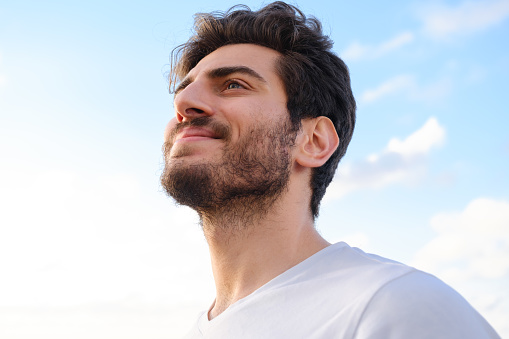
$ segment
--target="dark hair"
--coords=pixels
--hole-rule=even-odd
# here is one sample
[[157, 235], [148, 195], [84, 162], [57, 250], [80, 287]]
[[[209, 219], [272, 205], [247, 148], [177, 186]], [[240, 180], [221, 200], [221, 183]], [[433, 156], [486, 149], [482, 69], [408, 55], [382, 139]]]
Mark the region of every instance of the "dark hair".
[[356, 104], [351, 89], [348, 68], [340, 58], [331, 51], [333, 43], [328, 37], [322, 33], [321, 23], [314, 17], [307, 18], [297, 7], [278, 1], [270, 4], [258, 11], [252, 11], [246, 6], [235, 6], [226, 12], [200, 13], [195, 15], [194, 35], [184, 44], [177, 47], [172, 53], [172, 68], [170, 76], [170, 86], [175, 86], [176, 82], [184, 78], [190, 70], [196, 66], [200, 60], [217, 49], [225, 45], [250, 43], [267, 47], [282, 53], [275, 67], [284, 84], [288, 100], [287, 106], [293, 126], [299, 129], [302, 119], [326, 116], [333, 122], [339, 137], [339, 146], [324, 165], [314, 169], [310, 185], [312, 190], [312, 194], [310, 207], [313, 217], [317, 218], [320, 202], [328, 186], [332, 180], [340, 159], [345, 153], [354, 129]]

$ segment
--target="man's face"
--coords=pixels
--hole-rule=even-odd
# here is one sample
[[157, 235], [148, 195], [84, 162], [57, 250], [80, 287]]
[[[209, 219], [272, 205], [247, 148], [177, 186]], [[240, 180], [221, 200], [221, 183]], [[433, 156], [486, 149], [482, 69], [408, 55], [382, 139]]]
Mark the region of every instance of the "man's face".
[[217, 209], [229, 202], [240, 201], [252, 204], [256, 201], [269, 203], [283, 191], [288, 181], [291, 164], [291, 148], [297, 134], [291, 126], [286, 104], [286, 94], [282, 83], [274, 68], [279, 53], [271, 49], [252, 44], [240, 44], [221, 47], [201, 60], [177, 88], [174, 102], [176, 117], [169, 122], [165, 135], [165, 169], [161, 179], [164, 188], [178, 202], [200, 210]]

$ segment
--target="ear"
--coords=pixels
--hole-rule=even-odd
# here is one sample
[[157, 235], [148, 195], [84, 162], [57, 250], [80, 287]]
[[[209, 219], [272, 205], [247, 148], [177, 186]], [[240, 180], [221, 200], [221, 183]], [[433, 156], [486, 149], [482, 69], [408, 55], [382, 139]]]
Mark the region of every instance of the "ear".
[[339, 139], [333, 123], [330, 119], [324, 116], [322, 116], [315, 118], [302, 120], [302, 127], [297, 140], [297, 152], [295, 160], [300, 165], [306, 167], [320, 167], [327, 161], [337, 148], [339, 143]]

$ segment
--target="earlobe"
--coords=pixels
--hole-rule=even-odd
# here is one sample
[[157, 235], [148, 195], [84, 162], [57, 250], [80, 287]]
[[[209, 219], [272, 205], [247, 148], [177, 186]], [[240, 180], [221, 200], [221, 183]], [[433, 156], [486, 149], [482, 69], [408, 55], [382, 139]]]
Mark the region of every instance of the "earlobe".
[[327, 161], [337, 148], [339, 143], [339, 139], [334, 125], [330, 119], [324, 116], [311, 119], [302, 119], [302, 125], [301, 134], [298, 139], [298, 152], [296, 156], [296, 162], [302, 166], [307, 167], [320, 167]]

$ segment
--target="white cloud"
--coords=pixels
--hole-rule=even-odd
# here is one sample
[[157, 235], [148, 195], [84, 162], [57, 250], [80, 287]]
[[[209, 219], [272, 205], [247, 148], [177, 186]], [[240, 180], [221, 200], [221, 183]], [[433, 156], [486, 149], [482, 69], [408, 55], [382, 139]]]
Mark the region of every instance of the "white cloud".
[[412, 42], [414, 39], [414, 34], [410, 32], [404, 32], [387, 41], [380, 44], [376, 50], [375, 54], [382, 55], [386, 54], [392, 51], [401, 47], [402, 46]]
[[[186, 208], [176, 208], [162, 193], [146, 191], [134, 175], [123, 173], [100, 175], [64, 170], [1, 170], [0, 171], [0, 205], [2, 209], [0, 216], [0, 268], [3, 278], [0, 293], [0, 318], [6, 315], [14, 320], [3, 325], [2, 333], [18, 333], [29, 327], [41, 338], [62, 338], [71, 336], [77, 338], [93, 337], [123, 338], [140, 337], [140, 332], [154, 333], [153, 337], [174, 336], [181, 337], [188, 330], [197, 313], [213, 299], [214, 289], [207, 247], [195, 213]], [[75, 324], [83, 329], [83, 333], [70, 325], [62, 331], [61, 323]], [[164, 319], [180, 319], [179, 323]], [[41, 316], [46, 322], [37, 321]]]
[[424, 27], [423, 29], [426, 34], [435, 38], [447, 38], [454, 35], [469, 33], [486, 29], [503, 21], [509, 16], [509, 1], [505, 0], [500, 0], [496, 1], [466, 1], [454, 7], [442, 5], [423, 8], [421, 15], [424, 22]]
[[462, 293], [488, 320], [497, 330], [502, 337], [509, 336], [509, 325], [506, 321], [509, 317], [509, 292], [507, 288], [509, 284], [509, 201], [479, 198], [472, 201], [462, 211], [437, 214], [431, 220], [431, 226], [437, 235], [430, 242], [417, 252], [413, 265], [418, 268], [436, 275]]
[[[499, 278], [503, 276], [509, 276], [509, 202], [482, 198], [472, 201], [462, 212], [444, 213], [432, 217], [431, 226], [438, 235], [417, 254], [415, 264], [420, 268], [435, 272], [441, 272], [441, 276], [446, 276], [452, 281], [476, 278]], [[463, 269], [457, 270], [457, 262], [462, 262]]]
[[412, 76], [406, 75], [399, 75], [388, 80], [383, 83], [374, 89], [366, 90], [361, 96], [361, 102], [372, 102], [381, 98], [382, 97], [402, 91], [410, 87], [415, 86], [415, 82]]
[[368, 45], [362, 44], [355, 42], [348, 46], [345, 51], [341, 54], [341, 58], [346, 61], [354, 61], [365, 58], [370, 58], [372, 59], [380, 57], [389, 53], [407, 44], [412, 42], [414, 39], [414, 34], [410, 32], [404, 32], [389, 40], [381, 43], [377, 45]]
[[[173, 279], [171, 265], [178, 265], [181, 272], [194, 270], [198, 267], [207, 266], [207, 248], [195, 214], [188, 209], [175, 207], [158, 192], [144, 192], [135, 176], [125, 174], [84, 176], [77, 172], [54, 170], [34, 174], [2, 172], [2, 191], [0, 203], [5, 209], [0, 218], [0, 224], [8, 226], [1, 229], [0, 244], [0, 258], [15, 258], [15, 260], [0, 260], [0, 267], [3, 272], [10, 272], [12, 276], [25, 277], [28, 285], [37, 280], [37, 285], [24, 292], [16, 289], [4, 295], [5, 290], [0, 292], [0, 305], [15, 303], [48, 303], [55, 306], [72, 305], [87, 302], [123, 299], [135, 290], [144, 298], [151, 298], [156, 293], [167, 293], [166, 283]], [[189, 256], [186, 261], [173, 260], [187, 251], [181, 240], [186, 238], [186, 243], [195, 245], [203, 256], [204, 265], [200, 266], [195, 256]], [[167, 282], [157, 286], [151, 282], [152, 289], [146, 289], [148, 280], [155, 275]], [[81, 293], [76, 293], [76, 288], [84, 289]], [[11, 280], [14, 289], [17, 282]]]
[[422, 86], [418, 84], [413, 76], [404, 74], [405, 75], [399, 75], [389, 79], [373, 89], [369, 89], [363, 92], [360, 97], [360, 103], [371, 103], [385, 97], [400, 93], [405, 94], [408, 98], [412, 100], [427, 101], [436, 100], [448, 94], [452, 86], [450, 78], [444, 77], [426, 86]]
[[341, 164], [335, 177], [328, 189], [325, 197], [325, 201], [340, 198], [354, 191], [361, 189], [375, 189], [383, 187], [393, 183], [408, 181], [418, 178], [426, 171], [426, 166], [425, 162], [426, 156], [432, 149], [441, 145], [445, 138], [445, 130], [434, 117], [431, 117], [422, 127], [403, 140], [396, 138], [392, 138], [388, 143], [384, 150], [376, 154], [369, 155], [364, 161], [354, 164]]
[[0, 308], [0, 317], [2, 321], [2, 327], [0, 331], [2, 338], [17, 339], [69, 339], [87, 339], [91, 338], [104, 339], [132, 339], [147, 338], [154, 339], [183, 338], [191, 327], [198, 313], [197, 306], [201, 309], [208, 306], [176, 303], [171, 300], [156, 305], [140, 303], [130, 298], [112, 303], [103, 303], [85, 304], [70, 308], [57, 308], [49, 307], [29, 309], [13, 308]]
[[403, 140], [396, 138], [391, 139], [388, 144], [386, 150], [387, 153], [394, 152], [406, 157], [410, 157], [415, 155], [428, 153], [432, 147], [438, 146], [443, 143], [445, 136], [445, 131], [439, 124], [436, 118], [432, 117], [418, 130]]

